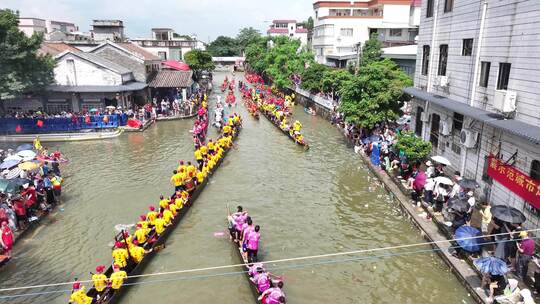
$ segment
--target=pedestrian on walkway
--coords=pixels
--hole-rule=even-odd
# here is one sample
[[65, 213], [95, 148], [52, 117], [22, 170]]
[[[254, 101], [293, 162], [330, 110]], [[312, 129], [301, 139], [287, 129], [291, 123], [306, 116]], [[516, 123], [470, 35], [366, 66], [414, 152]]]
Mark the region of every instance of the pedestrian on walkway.
[[488, 231], [488, 227], [492, 220], [491, 207], [489, 202], [487, 201], [483, 201], [481, 205], [483, 207], [480, 211], [481, 217], [482, 215], [482, 220], [481, 229], [483, 233], [487, 233]]
[[517, 249], [519, 254], [517, 262], [516, 274], [524, 281], [526, 277], [528, 272], [529, 261], [530, 262], [535, 251], [535, 245], [534, 241], [528, 235], [528, 231], [520, 231], [521, 242], [517, 242]]

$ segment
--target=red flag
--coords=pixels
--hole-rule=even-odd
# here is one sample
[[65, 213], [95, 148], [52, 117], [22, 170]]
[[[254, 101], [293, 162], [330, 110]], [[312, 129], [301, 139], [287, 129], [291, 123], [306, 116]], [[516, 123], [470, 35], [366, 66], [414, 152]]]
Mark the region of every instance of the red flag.
[[42, 126], [43, 128], [44, 122], [42, 120], [38, 120], [37, 122], [37, 126], [41, 128]]
[[17, 125], [15, 131], [16, 133], [20, 133], [22, 131], [22, 127], [19, 125]]

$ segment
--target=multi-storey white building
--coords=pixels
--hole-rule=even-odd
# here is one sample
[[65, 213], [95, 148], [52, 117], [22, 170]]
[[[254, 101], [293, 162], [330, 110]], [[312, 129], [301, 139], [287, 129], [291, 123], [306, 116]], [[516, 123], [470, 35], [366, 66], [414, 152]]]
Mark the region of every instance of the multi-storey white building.
[[170, 28], [152, 28], [152, 38], [135, 38], [130, 40], [151, 53], [159, 57], [163, 60], [175, 60], [182, 61], [186, 52], [195, 49], [205, 49], [205, 45], [195, 37], [187, 36], [179, 36], [175, 35], [174, 30]]
[[413, 44], [417, 35], [420, 18], [419, 0], [358, 0], [356, 1], [318, 1], [313, 4], [314, 12], [314, 25], [312, 43], [317, 62], [332, 65], [340, 66], [345, 61], [357, 58], [359, 49], [372, 33], [377, 33], [386, 46], [392, 46]]
[[103, 41], [108, 40], [117, 42], [121, 42], [125, 40], [124, 28], [122, 20], [93, 20], [91, 33], [93, 40], [98, 41]]
[[268, 36], [286, 36], [295, 39], [299, 39], [302, 46], [306, 46], [308, 41], [308, 30], [298, 25], [297, 20], [273, 20], [272, 23], [267, 31]]
[[[451, 160], [453, 169], [461, 171], [463, 176], [477, 180], [483, 189], [477, 192], [495, 205], [506, 204], [522, 210], [528, 218], [527, 228], [539, 225], [540, 197], [540, 72], [539, 46], [540, 1], [534, 0], [424, 0], [422, 6], [416, 70], [414, 87], [404, 91], [414, 96], [412, 106], [412, 126], [416, 134], [433, 143], [433, 153], [442, 155]], [[506, 165], [501, 165], [495, 161], [501, 161]]]

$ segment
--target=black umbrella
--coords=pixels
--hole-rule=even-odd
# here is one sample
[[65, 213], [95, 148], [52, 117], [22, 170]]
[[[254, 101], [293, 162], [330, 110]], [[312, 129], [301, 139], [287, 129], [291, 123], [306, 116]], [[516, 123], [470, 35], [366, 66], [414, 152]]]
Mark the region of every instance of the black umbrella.
[[520, 224], [526, 221], [526, 217], [525, 216], [522, 212], [515, 208], [505, 205], [498, 205], [491, 208], [491, 212], [493, 216], [494, 217], [502, 221], [509, 223], [516, 224]]
[[470, 207], [469, 203], [465, 200], [462, 200], [456, 197], [454, 197], [448, 201], [448, 207], [453, 210], [457, 212], [464, 213], [468, 211]]
[[463, 179], [458, 182], [458, 183], [462, 188], [471, 189], [478, 188], [479, 186], [479, 185], [475, 180], [471, 179]]

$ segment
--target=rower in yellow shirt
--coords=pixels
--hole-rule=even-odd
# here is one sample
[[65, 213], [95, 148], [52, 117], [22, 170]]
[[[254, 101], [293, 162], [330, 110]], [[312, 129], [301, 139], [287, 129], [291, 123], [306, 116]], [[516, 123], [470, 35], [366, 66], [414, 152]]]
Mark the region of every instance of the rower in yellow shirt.
[[138, 264], [139, 263], [143, 260], [144, 256], [146, 253], [145, 249], [139, 246], [138, 247], [139, 243], [138, 244], [137, 240], [134, 240], [133, 245], [129, 250], [130, 255], [134, 261]]
[[211, 156], [212, 154], [213, 156], [215, 145], [211, 138], [207, 144], [208, 152]]
[[166, 222], [163, 218], [161, 214], [159, 214], [157, 219], [155, 221], [155, 230], [157, 234], [157, 235], [161, 235], [165, 230], [166, 226]]
[[196, 175], [197, 181], [200, 185], [204, 180], [205, 176], [203, 172], [202, 171], [198, 171]]
[[177, 172], [185, 171], [187, 166], [185, 164], [183, 160], [180, 160], [179, 162], [179, 166], [177, 168]]
[[127, 274], [124, 270], [120, 270], [120, 266], [114, 263], [113, 268], [114, 272], [111, 275], [109, 279], [110, 279], [112, 289], [116, 290], [120, 289], [123, 284], [125, 279], [127, 278]]
[[169, 210], [174, 214], [172, 215], [176, 216], [178, 212], [178, 208], [179, 209], [176, 204], [171, 204], [169, 206]]
[[206, 159], [208, 152], [208, 148], [204, 145], [203, 144], [200, 148], [200, 151], [202, 155], [204, 161], [205, 158]]
[[187, 163], [186, 172], [188, 176], [191, 174], [195, 175], [195, 174], [197, 170], [197, 169], [189, 160]]
[[165, 209], [163, 212], [163, 220], [164, 220], [166, 225], [169, 225], [174, 217], [174, 216], [173, 212], [169, 209]]
[[223, 132], [225, 136], [227, 136], [231, 134], [232, 130], [231, 126], [227, 125], [226, 124], [223, 128]]
[[107, 278], [105, 274], [103, 274], [105, 267], [104, 265], [100, 265], [96, 267], [96, 273], [92, 275], [92, 280], [95, 290], [99, 293], [100, 293], [106, 288], [107, 284]]
[[136, 241], [137, 239], [138, 244], [143, 244], [145, 243], [147, 239], [148, 233], [149, 232], [147, 228], [142, 227], [142, 225], [138, 224], [137, 225], [137, 229], [134, 234]]
[[86, 295], [85, 287], [83, 285], [82, 287], [73, 292], [70, 296], [70, 298], [69, 303], [80, 304], [91, 304], [93, 300], [93, 298]]
[[202, 168], [203, 160], [202, 152], [201, 152], [200, 148], [195, 150], [194, 154], [196, 161], [197, 161], [199, 170]]
[[125, 244], [121, 242], [116, 242], [115, 247], [112, 252], [112, 256], [114, 260], [114, 263], [120, 267], [123, 268], [127, 266], [127, 261], [129, 257], [127, 250], [124, 248]]
[[183, 186], [183, 176], [182, 172], [175, 170], [174, 170], [170, 180], [171, 184], [175, 187], [175, 191], [181, 190]]
[[163, 197], [165, 196], [161, 195], [160, 194], [160, 199], [159, 204], [160, 208], [160, 212], [164, 212], [162, 211], [168, 209], [169, 203], [170, 203], [169, 199]]
[[149, 226], [154, 226], [155, 224], [155, 220], [157, 217], [157, 213], [154, 206], [150, 205], [149, 208], [150, 211], [147, 213], [146, 217], [147, 221], [149, 224]]

